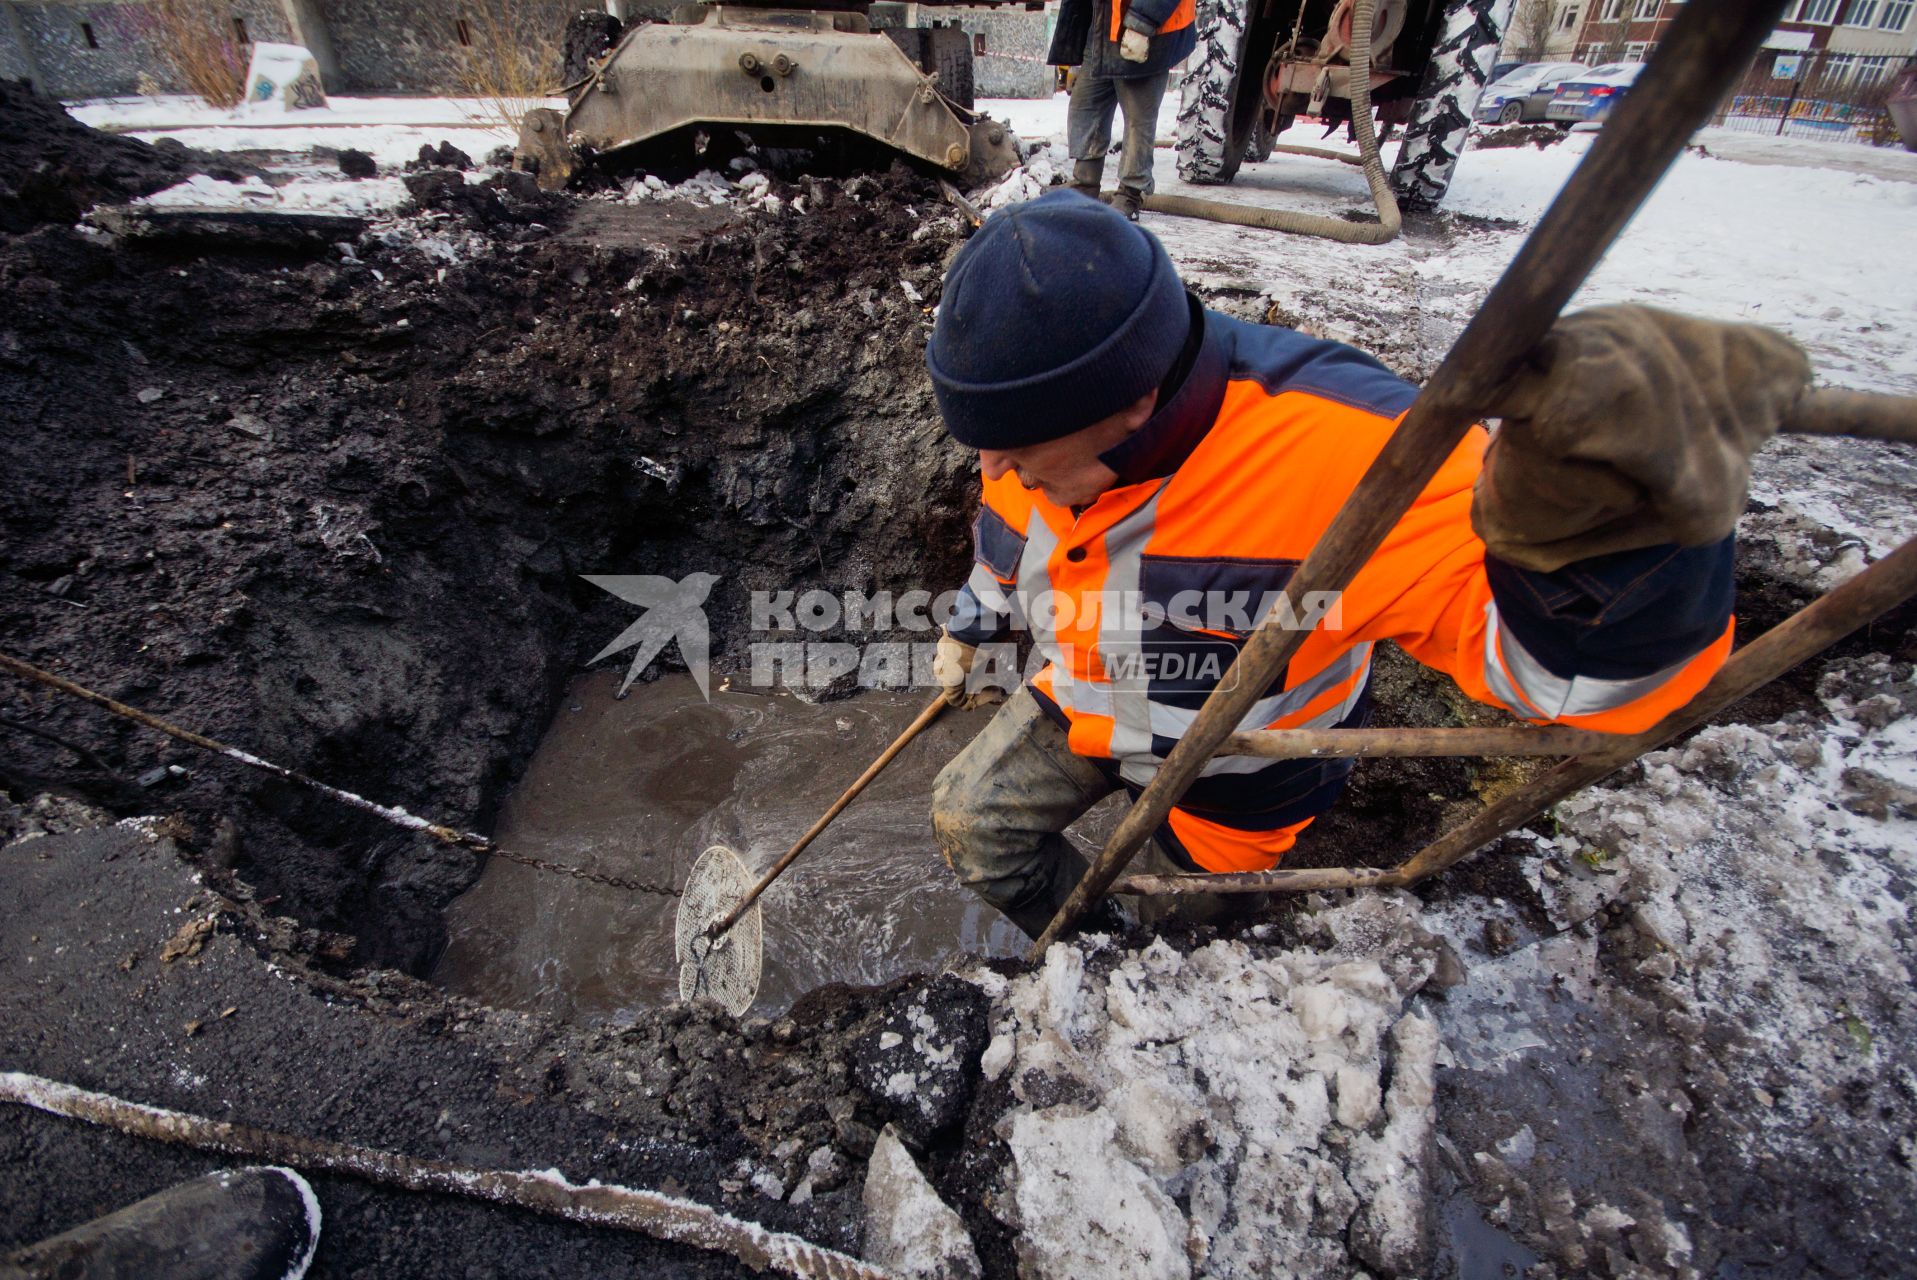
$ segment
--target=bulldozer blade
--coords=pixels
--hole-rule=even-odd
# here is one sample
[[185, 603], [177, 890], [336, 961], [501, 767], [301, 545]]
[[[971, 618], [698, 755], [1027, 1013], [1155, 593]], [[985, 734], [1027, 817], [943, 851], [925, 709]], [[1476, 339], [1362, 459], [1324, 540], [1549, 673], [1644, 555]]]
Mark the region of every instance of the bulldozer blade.
[[632, 29], [573, 94], [558, 137], [549, 111], [530, 112], [522, 128], [517, 160], [537, 170], [541, 186], [556, 190], [575, 164], [574, 149], [583, 146], [598, 152], [616, 151], [692, 125], [837, 127], [873, 139], [969, 183], [1001, 177], [1019, 162], [1009, 128], [956, 107], [939, 93], [935, 82], [860, 14], [709, 5], [670, 23], [649, 23]]

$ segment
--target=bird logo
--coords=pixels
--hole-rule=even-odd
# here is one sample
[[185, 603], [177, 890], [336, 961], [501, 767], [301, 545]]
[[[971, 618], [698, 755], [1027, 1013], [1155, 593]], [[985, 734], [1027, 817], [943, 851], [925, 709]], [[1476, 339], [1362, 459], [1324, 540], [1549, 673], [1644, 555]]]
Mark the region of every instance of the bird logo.
[[647, 610], [590, 660], [589, 665], [630, 647], [636, 650], [616, 697], [624, 698], [633, 682], [650, 662], [662, 652], [669, 641], [677, 639], [681, 656], [706, 700], [710, 702], [709, 673], [710, 632], [703, 606], [720, 575], [697, 571], [677, 581], [660, 575], [582, 575], [585, 580], [625, 601]]

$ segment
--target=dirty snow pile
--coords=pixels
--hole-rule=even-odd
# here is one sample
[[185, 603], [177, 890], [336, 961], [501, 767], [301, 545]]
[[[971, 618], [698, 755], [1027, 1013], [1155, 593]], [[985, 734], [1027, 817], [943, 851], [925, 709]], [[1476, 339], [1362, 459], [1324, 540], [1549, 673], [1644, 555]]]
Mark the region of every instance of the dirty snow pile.
[[241, 182], [224, 181], [203, 175], [197, 175], [133, 202], [133, 206], [173, 211], [182, 210], [217, 211], [246, 210], [367, 216], [397, 208], [409, 197], [403, 182], [397, 177], [330, 181], [305, 180], [274, 188], [256, 176], [248, 176]]
[[[770, 178], [762, 172], [747, 172], [735, 184], [716, 171], [707, 169], [678, 184], [670, 184], [655, 175], [648, 175], [628, 181], [620, 197], [623, 203], [637, 204], [653, 201], [683, 201], [716, 207], [729, 205], [776, 214], [786, 207], [786, 201], [772, 191]], [[801, 196], [791, 200], [793, 211], [805, 213], [805, 198]]]
[[979, 196], [979, 206], [987, 212], [1039, 197], [1055, 184], [1065, 181], [1072, 164], [1067, 147], [1059, 142], [1039, 142], [1026, 150], [1024, 162]]
[[[1643, 782], [1627, 789], [1589, 791], [1558, 806], [1564, 836], [1615, 873], [1558, 881], [1556, 914], [1585, 917], [1606, 899], [1626, 903], [1651, 952], [1637, 967], [1670, 1003], [1713, 1018], [1733, 1017], [1749, 1035], [1740, 1055], [1750, 1087], [1763, 1089], [1772, 1141], [1826, 1149], [1832, 1088], [1865, 1083], [1906, 1051], [1889, 1040], [1917, 1017], [1910, 964], [1913, 923], [1907, 901], [1917, 884], [1917, 681], [1908, 665], [1876, 656], [1833, 662], [1817, 689], [1829, 720], [1800, 714], [1766, 726], [1728, 725], [1705, 729], [1683, 746], [1645, 757]], [[1891, 1137], [1907, 1161], [1917, 1153], [1912, 1132]]]
[[[1782, 437], [1767, 445], [1754, 462], [1751, 490], [1752, 508], [1738, 521], [1739, 554], [1760, 563], [1764, 572], [1808, 594], [1823, 594], [1917, 534], [1917, 508], [1908, 499], [1917, 482], [1917, 456], [1909, 449], [1869, 441], [1813, 437]], [[1832, 476], [1871, 476], [1871, 484], [1831, 484]]]
[[994, 992], [995, 1032], [980, 1065], [987, 1081], [1004, 1081], [1014, 1101], [996, 1126], [1012, 1155], [995, 1211], [1015, 1233], [1022, 1277], [1331, 1277], [1414, 1271], [1423, 1260], [1426, 1152], [1433, 1126], [1433, 1078], [1441, 1047], [1435, 1023], [1404, 1005], [1434, 972], [1438, 943], [1415, 925], [1415, 905], [1400, 895], [1372, 895], [1309, 917], [1306, 947], [1285, 951], [1261, 942], [1216, 941], [1185, 956], [1161, 939], [1139, 952], [1117, 953], [1098, 938], [1051, 948], [1041, 970], [1011, 982], [984, 972], [973, 977]]

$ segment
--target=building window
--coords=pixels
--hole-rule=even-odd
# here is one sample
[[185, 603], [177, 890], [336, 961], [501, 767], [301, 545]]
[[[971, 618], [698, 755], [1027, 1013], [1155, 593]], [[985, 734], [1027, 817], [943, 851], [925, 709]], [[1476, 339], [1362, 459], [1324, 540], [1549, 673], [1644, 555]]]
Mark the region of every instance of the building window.
[[1839, 0], [1800, 0], [1792, 20], [1808, 24], [1829, 25], [1834, 21]]
[[93, 26], [87, 22], [80, 22], [79, 26], [85, 45], [89, 49], [96, 49], [100, 48]]
[[981, 57], [986, 56], [987, 49], [986, 44], [986, 35], [982, 32], [978, 32], [973, 35], [974, 57]]
[[1610, 22], [1617, 21], [1621, 16], [1624, 0], [1605, 0], [1599, 15], [1599, 22]]
[[1635, 41], [1626, 43], [1625, 50], [1625, 60], [1631, 62], [1639, 62], [1644, 60], [1649, 46], [1646, 42]]
[[468, 21], [462, 17], [455, 20], [456, 38], [459, 45], [463, 47], [472, 47], [472, 36]]
[[1913, 0], [1885, 0], [1883, 16], [1878, 23], [1879, 30], [1898, 32], [1905, 30], [1909, 23], [1913, 7]]
[[1661, 0], [1636, 0], [1633, 17], [1638, 20], [1654, 19], [1657, 15], [1661, 4]]
[[1887, 76], [1891, 59], [1886, 56], [1859, 57], [1855, 77], [1856, 86], [1860, 89], [1867, 89], [1882, 82]]
[[1821, 83], [1827, 88], [1834, 88], [1842, 85], [1848, 81], [1852, 74], [1852, 66], [1856, 55], [1845, 53], [1827, 55], [1820, 68]]
[[1863, 27], [1868, 27], [1877, 15], [1879, 0], [1854, 0], [1845, 15], [1844, 25]]
[[1580, 10], [1578, 6], [1572, 5], [1560, 10], [1555, 29], [1560, 33], [1570, 32], [1576, 29], [1580, 15]]

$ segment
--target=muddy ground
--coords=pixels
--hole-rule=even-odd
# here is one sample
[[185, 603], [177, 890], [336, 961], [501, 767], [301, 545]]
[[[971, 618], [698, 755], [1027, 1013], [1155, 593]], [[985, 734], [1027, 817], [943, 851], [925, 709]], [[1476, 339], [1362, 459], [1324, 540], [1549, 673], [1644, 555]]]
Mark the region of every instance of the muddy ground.
[[[0, 240], [0, 472], [0, 648], [123, 700], [376, 798], [484, 831], [547, 724], [566, 679], [628, 619], [583, 573], [721, 574], [712, 614], [720, 670], [742, 663], [749, 588], [901, 589], [962, 580], [975, 474], [938, 428], [921, 355], [942, 268], [963, 230], [932, 184], [901, 171], [798, 185], [805, 217], [545, 199], [503, 180], [488, 197], [425, 183], [426, 208], [330, 242], [101, 234], [44, 205]], [[429, 1155], [664, 1187], [856, 1251], [862, 1162], [880, 1125], [907, 1117], [859, 1080], [878, 1036], [925, 987], [820, 991], [770, 1026], [675, 1007], [619, 1027], [574, 1027], [449, 999], [420, 981], [444, 946], [443, 908], [477, 876], [476, 860], [12, 680], [0, 692], [0, 788], [10, 800], [1, 837], [54, 832], [0, 852], [15, 906], [0, 924], [0, 952], [38, 964], [0, 1000], [2, 1064], [191, 1110]], [[638, 1262], [674, 1274], [730, 1274], [714, 1257], [440, 1199], [411, 1198], [327, 1179], [323, 1274], [582, 1274]], [[1708, 1201], [1721, 1273], [1888, 1272], [1917, 1252], [1907, 1218], [1876, 1223], [1867, 1241], [1833, 1228], [1854, 1210], [1842, 1177], [1805, 1177], [1807, 1156], [1761, 1167], [1708, 1135], [1668, 1158], [1654, 1198]], [[9, 1167], [0, 1242], [33, 1240], [213, 1163], [11, 1109], [0, 1114], [0, 1157]], [[1520, 772], [1513, 764], [1423, 761], [1365, 769], [1299, 862], [1387, 862]], [[994, 1102], [959, 1089], [953, 1112], [919, 1135], [935, 1182], [971, 1225], [989, 1274], [1011, 1274], [1013, 1245], [987, 1207], [1005, 1151], [990, 1132]], [[1433, 901], [1481, 904], [1509, 930], [1453, 940], [1468, 965], [1552, 927], [1513, 860], [1483, 859], [1433, 892]], [[1575, 1273], [1678, 1274], [1619, 1246], [1577, 1258], [1543, 1203], [1512, 1208], [1495, 1243]], [[1401, 661], [1386, 661], [1378, 699], [1402, 723], [1451, 723], [1484, 715]], [[1745, 556], [1744, 630], [1776, 621], [1808, 593], [1757, 545]], [[1459, 1084], [1439, 1104], [1458, 1143], [1484, 1145], [1502, 1105]], [[1511, 1196], [1463, 1158], [1437, 1189], [1467, 1216]], [[1812, 706], [1813, 669], [1730, 716], [1758, 724]], [[1907, 614], [1843, 651], [1911, 657]], [[162, 963], [160, 947], [192, 918], [214, 921], [199, 955]], [[944, 1013], [955, 1039], [981, 1045], [983, 1013], [955, 995]], [[152, 188], [171, 161], [135, 154], [116, 195]], [[1659, 1033], [1655, 1001], [1616, 1041]], [[164, 833], [104, 824], [132, 815], [166, 815]], [[1436, 1269], [1470, 1271], [1454, 1231]], [[1628, 1153], [1604, 1148], [1605, 1177], [1628, 1179]]]

